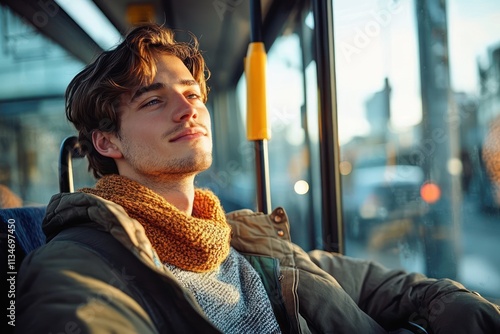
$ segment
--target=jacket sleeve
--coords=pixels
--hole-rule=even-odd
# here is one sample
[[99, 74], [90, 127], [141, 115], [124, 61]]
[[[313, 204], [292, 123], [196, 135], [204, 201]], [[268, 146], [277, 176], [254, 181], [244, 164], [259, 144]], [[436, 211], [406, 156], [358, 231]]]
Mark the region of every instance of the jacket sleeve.
[[313, 251], [309, 253], [312, 261], [335, 278], [361, 309], [373, 318], [386, 329], [392, 329], [396, 326], [401, 326], [410, 321], [424, 328], [430, 333], [438, 334], [445, 333], [465, 334], [470, 333], [500, 333], [500, 307], [464, 287], [460, 283], [447, 279], [432, 279], [420, 274], [388, 269], [371, 261], [361, 260], [322, 251]]
[[17, 333], [125, 333], [156, 333], [153, 323], [148, 315], [141, 306], [124, 291], [128, 290], [126, 273], [114, 273], [104, 261], [86, 248], [78, 247], [65, 242], [54, 242], [46, 245], [30, 254], [23, 262], [18, 278], [16, 305], [16, 324], [15, 328]]

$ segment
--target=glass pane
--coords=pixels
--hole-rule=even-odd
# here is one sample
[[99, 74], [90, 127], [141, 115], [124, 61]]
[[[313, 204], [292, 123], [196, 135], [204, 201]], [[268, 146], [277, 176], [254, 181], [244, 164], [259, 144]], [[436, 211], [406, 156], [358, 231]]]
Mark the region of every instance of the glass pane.
[[341, 172], [343, 211], [345, 224], [347, 254], [377, 260], [391, 267], [423, 272], [430, 276], [454, 278], [491, 299], [500, 300], [500, 248], [499, 199], [495, 175], [488, 172], [489, 162], [499, 158], [495, 143], [500, 142], [489, 130], [500, 111], [500, 2], [492, 0], [468, 1], [459, 0], [441, 1], [402, 0], [398, 1], [365, 0], [356, 2], [337, 0], [333, 2], [334, 17], [335, 49], [339, 135], [341, 143]]
[[[24, 205], [46, 205], [52, 195], [59, 192], [58, 181], [58, 164], [59, 148], [63, 139], [77, 133], [64, 117], [64, 92], [69, 82], [84, 65], [76, 60], [60, 47], [40, 34], [37, 30], [15, 15], [6, 7], [0, 6], [1, 35], [0, 44], [1, 51], [0, 58], [0, 141], [1, 145], [0, 166], [0, 184], [6, 185], [16, 194], [22, 198]], [[94, 183], [87, 170], [86, 159], [74, 160], [75, 188]]]

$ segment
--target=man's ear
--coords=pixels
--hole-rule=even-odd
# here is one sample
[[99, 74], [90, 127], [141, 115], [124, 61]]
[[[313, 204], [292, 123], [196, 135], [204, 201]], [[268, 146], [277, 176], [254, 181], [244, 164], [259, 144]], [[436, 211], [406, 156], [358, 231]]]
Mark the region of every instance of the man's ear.
[[92, 134], [92, 141], [95, 148], [101, 155], [115, 159], [123, 158], [123, 156], [119, 147], [114, 143], [118, 140], [116, 135], [106, 132], [96, 130]]

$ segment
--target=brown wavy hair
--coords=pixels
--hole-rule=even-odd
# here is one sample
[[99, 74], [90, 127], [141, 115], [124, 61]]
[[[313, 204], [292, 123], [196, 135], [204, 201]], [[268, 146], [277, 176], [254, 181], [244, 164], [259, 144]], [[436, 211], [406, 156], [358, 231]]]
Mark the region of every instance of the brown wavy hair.
[[118, 134], [120, 129], [120, 117], [117, 109], [122, 95], [131, 92], [142, 86], [151, 84], [156, 73], [156, 57], [160, 54], [171, 54], [182, 60], [201, 88], [202, 100], [206, 102], [208, 95], [208, 88], [206, 83], [210, 74], [200, 50], [196, 37], [192, 35], [189, 43], [176, 41], [172, 30], [156, 24], [145, 24], [133, 29], [117, 47], [109, 51], [105, 51], [73, 78], [66, 90], [66, 117], [74, 125], [78, 132], [78, 139], [81, 153], [87, 156], [89, 163], [89, 169], [97, 179], [107, 174], [119, 174], [115, 161], [111, 158], [103, 156], [96, 151], [92, 143], [92, 132], [96, 130]]

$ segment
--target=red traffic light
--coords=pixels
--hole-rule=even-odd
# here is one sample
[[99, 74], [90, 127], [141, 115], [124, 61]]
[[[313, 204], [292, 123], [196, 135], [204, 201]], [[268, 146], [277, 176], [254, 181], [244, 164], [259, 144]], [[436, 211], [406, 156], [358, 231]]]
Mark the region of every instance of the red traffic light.
[[432, 204], [436, 202], [440, 199], [441, 193], [440, 187], [436, 184], [431, 182], [427, 182], [421, 186], [420, 193], [421, 196], [424, 201], [430, 204]]

